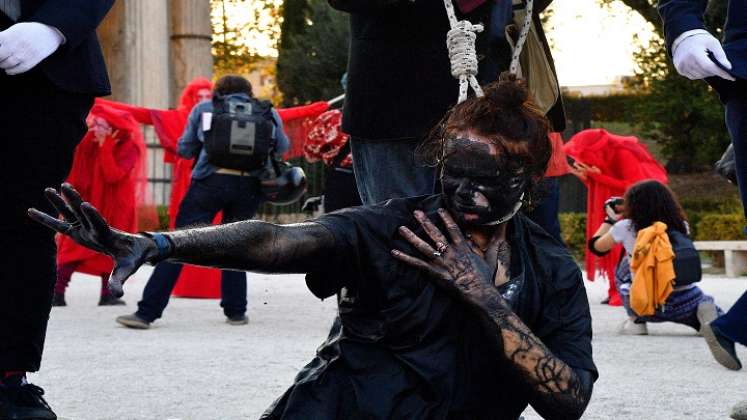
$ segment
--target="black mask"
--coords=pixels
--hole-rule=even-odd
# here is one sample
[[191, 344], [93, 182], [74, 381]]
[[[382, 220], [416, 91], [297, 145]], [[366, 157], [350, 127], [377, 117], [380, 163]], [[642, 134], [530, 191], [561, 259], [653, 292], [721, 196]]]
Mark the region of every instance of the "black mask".
[[448, 207], [452, 213], [461, 223], [471, 225], [490, 225], [502, 223], [511, 218], [519, 210], [528, 182], [521, 159], [511, 157], [508, 153], [492, 154], [489, 144], [463, 138], [447, 140], [441, 180]]

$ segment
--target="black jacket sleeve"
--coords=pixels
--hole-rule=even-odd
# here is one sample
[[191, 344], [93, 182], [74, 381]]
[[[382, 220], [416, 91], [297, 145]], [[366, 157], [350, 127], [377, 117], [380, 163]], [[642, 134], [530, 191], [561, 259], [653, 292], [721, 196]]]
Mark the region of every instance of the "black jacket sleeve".
[[66, 43], [60, 48], [67, 49], [72, 49], [78, 46], [93, 33], [114, 4], [114, 0], [46, 0], [30, 17], [24, 20], [41, 23], [55, 27], [66, 37]]
[[328, 2], [332, 8], [345, 12], [352, 13], [357, 13], [376, 12], [387, 6], [392, 5], [400, 1], [410, 1], [408, 0], [328, 0]]
[[687, 31], [695, 29], [705, 29], [703, 17], [707, 4], [707, 0], [660, 0], [658, 4], [658, 10], [662, 18], [667, 49], [671, 52], [671, 48], [674, 41], [678, 36]]

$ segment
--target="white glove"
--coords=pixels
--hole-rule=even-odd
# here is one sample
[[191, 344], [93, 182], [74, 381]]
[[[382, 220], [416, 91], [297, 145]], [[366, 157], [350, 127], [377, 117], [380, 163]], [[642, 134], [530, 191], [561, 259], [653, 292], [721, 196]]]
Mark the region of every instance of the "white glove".
[[59, 31], [52, 27], [44, 24], [33, 22], [21, 22], [13, 25], [4, 31], [0, 31], [0, 67], [9, 75], [15, 75], [23, 73], [33, 68], [43, 60], [56, 51], [65, 39]]
[[690, 33], [682, 34], [673, 44], [673, 63], [675, 68], [679, 74], [692, 80], [704, 79], [708, 77], [717, 76], [727, 80], [733, 81], [736, 79], [726, 71], [713, 62], [709, 56], [709, 50], [712, 54], [713, 58], [719, 62], [724, 68], [731, 69], [732, 67], [719, 41], [709, 33], [703, 30], [697, 30]]

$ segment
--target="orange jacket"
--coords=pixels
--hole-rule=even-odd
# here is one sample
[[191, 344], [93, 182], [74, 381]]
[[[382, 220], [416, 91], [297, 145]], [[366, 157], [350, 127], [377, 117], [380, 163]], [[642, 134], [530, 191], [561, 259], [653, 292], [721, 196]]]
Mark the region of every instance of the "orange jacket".
[[650, 227], [640, 230], [637, 235], [631, 266], [634, 273], [633, 280], [630, 291], [630, 305], [634, 312], [641, 316], [654, 315], [656, 309], [664, 304], [672, 291], [675, 277], [673, 262], [675, 256], [667, 232], [667, 225], [661, 222], [656, 222]]

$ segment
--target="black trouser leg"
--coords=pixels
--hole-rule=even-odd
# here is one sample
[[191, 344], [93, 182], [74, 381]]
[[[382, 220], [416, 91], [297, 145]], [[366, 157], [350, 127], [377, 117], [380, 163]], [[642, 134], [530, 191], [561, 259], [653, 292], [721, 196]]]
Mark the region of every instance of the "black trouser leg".
[[44, 187], [58, 187], [67, 176], [71, 165], [75, 147], [86, 132], [85, 118], [93, 103], [92, 97], [60, 92], [36, 72], [32, 72], [19, 76], [0, 75], [0, 90], [2, 97], [0, 104], [0, 191], [2, 214], [0, 218], [0, 370], [38, 371], [40, 365], [56, 276], [56, 249], [53, 239], [53, 231], [30, 220], [25, 212], [30, 206], [55, 214], [43, 195]]

